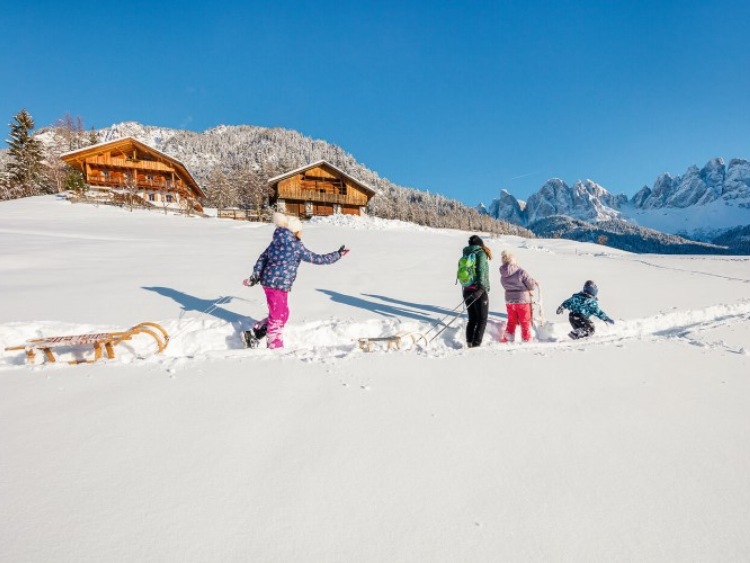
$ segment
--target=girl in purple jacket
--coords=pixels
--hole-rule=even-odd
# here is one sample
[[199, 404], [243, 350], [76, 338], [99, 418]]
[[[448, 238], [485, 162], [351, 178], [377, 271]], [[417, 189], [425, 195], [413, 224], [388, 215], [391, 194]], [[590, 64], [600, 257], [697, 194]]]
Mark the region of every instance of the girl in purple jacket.
[[505, 290], [505, 296], [507, 315], [507, 323], [506, 328], [501, 338], [502, 342], [513, 342], [516, 329], [520, 324], [522, 341], [527, 342], [531, 340], [532, 308], [532, 291], [537, 287], [537, 282], [523, 269], [517, 265], [515, 256], [506, 250], [502, 252], [500, 272], [502, 285]]
[[259, 257], [249, 278], [242, 282], [249, 287], [260, 283], [265, 291], [269, 312], [266, 318], [254, 324], [253, 331], [255, 338], [259, 339], [266, 335], [268, 348], [283, 348], [283, 329], [289, 317], [288, 296], [297, 275], [297, 271], [301, 261], [317, 264], [333, 264], [350, 251], [343, 246], [339, 250], [323, 255], [316, 254], [307, 249], [301, 241], [301, 222], [297, 217], [287, 216], [281, 213], [275, 213], [272, 220], [277, 226], [270, 244]]

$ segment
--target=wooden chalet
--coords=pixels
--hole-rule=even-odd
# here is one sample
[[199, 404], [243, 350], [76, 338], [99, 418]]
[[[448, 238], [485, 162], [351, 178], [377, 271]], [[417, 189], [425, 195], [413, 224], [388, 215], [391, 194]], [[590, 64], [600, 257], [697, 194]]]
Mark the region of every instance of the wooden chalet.
[[372, 188], [353, 178], [346, 173], [325, 161], [319, 161], [275, 177], [268, 180], [271, 196], [271, 204], [284, 213], [301, 217], [321, 216], [337, 214], [364, 215], [367, 204], [376, 193]]
[[166, 207], [184, 210], [188, 209], [202, 212], [201, 199], [205, 199], [205, 194], [183, 164], [179, 161], [131, 137], [125, 137], [115, 140], [101, 143], [63, 154], [60, 158], [68, 165], [82, 172], [86, 185], [99, 191], [104, 191], [106, 197], [116, 202], [128, 202], [143, 206]]

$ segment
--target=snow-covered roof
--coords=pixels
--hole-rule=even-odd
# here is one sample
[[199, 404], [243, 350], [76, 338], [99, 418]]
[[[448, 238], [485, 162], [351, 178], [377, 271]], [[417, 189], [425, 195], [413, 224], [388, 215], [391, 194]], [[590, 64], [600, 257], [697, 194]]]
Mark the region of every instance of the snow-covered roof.
[[120, 138], [102, 142], [61, 154], [60, 158], [64, 160], [73, 158], [77, 155], [92, 152], [96, 152], [100, 149], [110, 146], [129, 142], [145, 151], [154, 153], [159, 156], [173, 163], [182, 170], [197, 189], [199, 197], [206, 197], [204, 192], [196, 180], [190, 173], [186, 165], [178, 159], [159, 150], [131, 136], [127, 136]]
[[361, 181], [357, 179], [325, 160], [321, 160], [308, 164], [269, 179], [267, 183], [272, 184], [294, 175], [319, 166], [326, 166], [332, 169], [368, 192], [372, 195], [378, 193], [374, 189]]

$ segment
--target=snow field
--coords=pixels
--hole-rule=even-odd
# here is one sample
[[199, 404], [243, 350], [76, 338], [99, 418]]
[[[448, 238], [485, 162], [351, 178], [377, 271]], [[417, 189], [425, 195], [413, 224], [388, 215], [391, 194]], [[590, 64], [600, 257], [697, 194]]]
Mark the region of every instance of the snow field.
[[[172, 336], [167, 350], [156, 356], [148, 336], [117, 346], [117, 360], [86, 365], [25, 365], [22, 352], [0, 354], [0, 561], [393, 561], [744, 561], [750, 553], [750, 485], [750, 377], [750, 260], [744, 258], [638, 255], [569, 241], [484, 237], [493, 252], [490, 326], [481, 349], [464, 349], [461, 322], [444, 331], [426, 350], [406, 342], [402, 351], [359, 351], [355, 339], [403, 330], [424, 332], [461, 301], [454, 282], [456, 262], [469, 234], [371, 220], [319, 221], [305, 225], [303, 242], [314, 252], [329, 252], [344, 243], [353, 251], [334, 266], [302, 266], [291, 296], [285, 350], [242, 350], [237, 332], [266, 312], [262, 291], [240, 285], [272, 235], [270, 226], [71, 205], [52, 196], [0, 203], [0, 344], [8, 347], [33, 337], [122, 329], [146, 320], [160, 322]], [[501, 250], [508, 247], [541, 284], [550, 340], [506, 345], [497, 342], [497, 327], [505, 315], [497, 270]], [[595, 320], [598, 333], [588, 341], [568, 341], [568, 322], [553, 309], [591, 277], [599, 284], [601, 307], [618, 322], [612, 327]]]

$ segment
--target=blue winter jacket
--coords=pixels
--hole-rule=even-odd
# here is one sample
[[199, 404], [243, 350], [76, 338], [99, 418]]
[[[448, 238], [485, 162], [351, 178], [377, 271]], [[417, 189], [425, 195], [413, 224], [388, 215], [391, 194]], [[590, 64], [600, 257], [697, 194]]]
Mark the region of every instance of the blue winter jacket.
[[272, 242], [260, 256], [253, 269], [253, 275], [258, 278], [263, 286], [290, 292], [297, 275], [297, 271], [301, 261], [317, 264], [332, 264], [341, 258], [340, 252], [336, 251], [323, 255], [319, 255], [309, 251], [297, 237], [289, 229], [278, 227], [273, 234]]
[[604, 321], [610, 320], [609, 316], [600, 309], [598, 302], [596, 298], [585, 293], [580, 292], [573, 295], [562, 303], [561, 308], [570, 310], [573, 313], [581, 315], [586, 318], [588, 318], [593, 315]]

